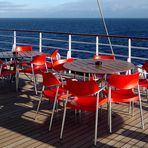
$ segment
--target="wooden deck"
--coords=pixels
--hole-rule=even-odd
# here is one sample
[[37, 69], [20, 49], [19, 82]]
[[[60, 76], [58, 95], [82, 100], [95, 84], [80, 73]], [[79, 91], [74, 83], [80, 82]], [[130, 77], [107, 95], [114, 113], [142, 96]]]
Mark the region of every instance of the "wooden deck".
[[[24, 148], [44, 148], [48, 147], [71, 148], [75, 148], [79, 147], [84, 148], [89, 148], [93, 147], [94, 129], [94, 121], [95, 117], [94, 113], [82, 113], [81, 117], [80, 119], [80, 115], [75, 116], [74, 112], [69, 110], [66, 117], [66, 121], [64, 131], [64, 136], [62, 141], [59, 141], [59, 137], [61, 125], [62, 115], [62, 110], [55, 115], [53, 124], [52, 131], [48, 131], [49, 120], [50, 120], [52, 104], [47, 101], [44, 101], [41, 106], [41, 108], [37, 120], [34, 120], [35, 113], [38, 101], [38, 96], [36, 96], [34, 92], [33, 87], [29, 81], [21, 81], [20, 89], [18, 93], [15, 90], [15, 83], [11, 83], [8, 81], [3, 83], [0, 79], [0, 148]], [[133, 147], [137, 148], [142, 147], [148, 148], [148, 104], [145, 97], [143, 97], [143, 108], [145, 127], [144, 131], [141, 128], [140, 115], [139, 113], [138, 104], [135, 105], [135, 115], [131, 117], [128, 113], [128, 104], [114, 104], [113, 109], [114, 114], [113, 117], [113, 133], [111, 134], [108, 133], [107, 118], [107, 113], [105, 105], [102, 112], [99, 116], [98, 134], [98, 138], [97, 147], [105, 148], [110, 147], [119, 147], [126, 148]]]

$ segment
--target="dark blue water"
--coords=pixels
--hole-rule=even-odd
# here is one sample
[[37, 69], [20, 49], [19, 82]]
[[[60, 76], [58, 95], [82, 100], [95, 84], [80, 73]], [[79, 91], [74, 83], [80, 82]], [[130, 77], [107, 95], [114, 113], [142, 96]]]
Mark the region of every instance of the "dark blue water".
[[[105, 34], [105, 33], [102, 22], [100, 19], [0, 19], [0, 28], [3, 29], [21, 29], [26, 30], [24, 29], [31, 30], [40, 30], [44, 31], [61, 32], [83, 33], [88, 34]], [[110, 36], [111, 35], [127, 36], [140, 37], [148, 37], [148, 19], [106, 19], [106, 22]], [[89, 45], [79, 45], [79, 47], [78, 47], [74, 44], [72, 44], [72, 48], [76, 49], [80, 48], [86, 50], [84, 49], [95, 51], [95, 46]], [[136, 51], [133, 50], [132, 54], [135, 56], [148, 57], [148, 52], [142, 50]], [[148, 46], [148, 41], [132, 41], [132, 45], [144, 46]], [[112, 39], [112, 43], [123, 44], [127, 45], [127, 39], [122, 39], [116, 40]], [[127, 49], [121, 49], [115, 48], [115, 53], [119, 54], [123, 54], [123, 55], [127, 53]], [[46, 45], [54, 46], [58, 46], [59, 43], [56, 43], [42, 42]], [[108, 51], [108, 53], [110, 49], [105, 47], [101, 47], [100, 51]], [[90, 37], [86, 37], [85, 41], [90, 41], [90, 40], [95, 42], [95, 38], [93, 39], [88, 38]], [[63, 43], [63, 47], [68, 47], [68, 43]], [[80, 37], [76, 37], [72, 39], [79, 40], [80, 40]], [[35, 41], [28, 41], [31, 43], [35, 44]], [[79, 54], [81, 55], [76, 55], [81, 57], [83, 55]], [[26, 43], [28, 42], [26, 39]], [[86, 57], [89, 55], [85, 55]], [[105, 42], [104, 40], [101, 41]], [[31, 35], [34, 36], [36, 35]]]

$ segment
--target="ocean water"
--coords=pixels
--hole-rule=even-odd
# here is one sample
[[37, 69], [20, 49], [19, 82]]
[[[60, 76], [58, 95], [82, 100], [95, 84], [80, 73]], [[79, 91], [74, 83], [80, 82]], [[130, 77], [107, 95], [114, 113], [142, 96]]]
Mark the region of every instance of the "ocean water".
[[[8, 29], [39, 30], [45, 31], [60, 32], [69, 32], [75, 33], [96, 34], [105, 34], [105, 33], [102, 21], [99, 19], [47, 19], [10, 19], [6, 18], [8, 19], [0, 19], [0, 29]], [[148, 19], [106, 19], [106, 22], [108, 30], [110, 35], [128, 36], [137, 37], [148, 37]], [[133, 56], [148, 57], [148, 53], [147, 51], [139, 50], [133, 50], [132, 54]], [[136, 45], [141, 46], [148, 47], [148, 41], [132, 41], [132, 45]], [[72, 45], [72, 48], [76, 49], [78, 48], [90, 50], [95, 50], [95, 46], [92, 47], [90, 44], [90, 46], [86, 45], [82, 46], [83, 45], [78, 45], [81, 47], [77, 47], [74, 45]], [[127, 39], [125, 40], [121, 39], [117, 40], [112, 39], [112, 43], [123, 44], [127, 45]], [[120, 54], [126, 54], [127, 56], [127, 50], [125, 49], [115, 49], [115, 53]], [[105, 51], [110, 50], [105, 47], [101, 47], [101, 49], [100, 50], [104, 52]], [[56, 46], [60, 43], [51, 43], [51, 45]], [[91, 40], [88, 36], [85, 41], [89, 41]], [[0, 48], [5, 48], [1, 46], [8, 46], [5, 44], [3, 45], [1, 44]], [[49, 45], [49, 42], [44, 42], [45, 45]], [[63, 46], [67, 47], [67, 46], [66, 42]], [[85, 58], [90, 55], [84, 55]], [[78, 36], [75, 40], [79, 40]], [[79, 54], [81, 55], [76, 55], [81, 57], [83, 55]], [[0, 38], [0, 42], [2, 40], [1, 36]], [[33, 45], [34, 44], [36, 43], [32, 41]]]

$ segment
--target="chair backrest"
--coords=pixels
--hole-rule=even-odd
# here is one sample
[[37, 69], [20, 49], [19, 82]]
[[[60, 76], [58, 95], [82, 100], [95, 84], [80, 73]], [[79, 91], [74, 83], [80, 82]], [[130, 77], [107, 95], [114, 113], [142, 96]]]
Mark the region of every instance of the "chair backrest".
[[142, 69], [145, 70], [147, 73], [148, 71], [148, 61], [147, 61], [143, 64]]
[[51, 60], [52, 63], [60, 59], [60, 56], [58, 52], [58, 49], [55, 49], [51, 54], [50, 56]]
[[3, 63], [3, 62], [0, 58], [0, 65], [4, 64]]
[[93, 58], [96, 59], [110, 59], [115, 60], [115, 55], [94, 55]]
[[135, 74], [128, 75], [124, 75], [112, 74], [108, 81], [109, 85], [118, 89], [129, 89], [136, 88], [139, 82], [139, 73], [135, 73]]
[[49, 73], [42, 73], [43, 79], [43, 85], [45, 86], [49, 86], [47, 87], [52, 86], [56, 86], [61, 84], [61, 83], [58, 78], [54, 75], [52, 73], [48, 72]]
[[39, 55], [35, 56], [31, 62], [31, 64], [38, 65], [42, 65], [46, 64], [46, 58], [48, 54], [41, 54], [43, 55]]
[[97, 83], [96, 82], [92, 80], [88, 81], [73, 81], [69, 79], [66, 79], [66, 88], [69, 92], [70, 93], [73, 95], [78, 96], [84, 96], [91, 95], [99, 91], [99, 87]]
[[72, 58], [68, 58], [70, 59], [66, 59], [58, 60], [53, 62], [53, 69], [57, 71], [64, 71], [66, 69], [62, 66], [66, 63], [69, 62], [73, 62], [74, 59]]
[[32, 46], [16, 46], [14, 50], [14, 51], [19, 52], [32, 51]]

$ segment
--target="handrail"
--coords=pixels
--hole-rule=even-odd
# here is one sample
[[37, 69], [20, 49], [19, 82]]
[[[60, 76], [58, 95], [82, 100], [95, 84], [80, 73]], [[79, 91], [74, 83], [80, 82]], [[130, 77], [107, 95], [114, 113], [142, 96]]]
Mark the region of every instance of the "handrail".
[[[13, 32], [12, 40], [11, 43], [9, 38], [8, 42], [4, 41], [0, 41], [0, 42], [4, 43], [8, 43], [6, 48], [4, 47], [1, 48], [10, 49], [14, 50], [12, 49], [17, 45], [32, 45], [33, 47], [37, 47], [37, 48], [41, 53], [43, 50], [43, 48], [50, 49], [58, 49], [63, 50], [62, 54], [65, 54], [65, 50], [67, 54], [67, 57], [71, 57], [72, 54], [74, 59], [78, 57], [81, 56], [75, 52], [82, 53], [86, 53], [85, 57], [84, 58], [91, 55], [96, 54], [112, 54], [106, 50], [108, 46], [109, 48], [109, 44], [106, 44], [106, 39], [104, 39], [109, 37], [113, 39], [118, 42], [113, 42], [112, 46], [116, 48], [113, 49], [116, 50], [117, 48], [117, 53], [115, 50], [115, 55], [116, 57], [125, 58], [130, 62], [134, 59], [139, 60], [147, 60], [147, 53], [145, 57], [142, 57], [143, 54], [139, 55], [139, 57], [137, 57], [133, 51], [133, 49], [142, 50], [148, 50], [148, 48], [145, 43], [144, 45], [142, 42], [141, 46], [138, 45], [140, 45], [138, 41], [136, 42], [133, 40], [143, 40], [147, 41], [148, 37], [138, 37], [124, 36], [112, 35], [92, 34], [77, 33], [63, 32], [53, 32], [38, 30], [31, 30], [11, 29], [4, 29], [0, 28], [1, 33], [6, 31], [8, 35], [6, 35], [3, 33], [4, 35], [0, 35], [0, 37], [10, 37], [9, 33]], [[123, 48], [127, 49], [126, 54], [123, 50], [123, 54], [119, 51], [117, 47], [119, 47], [119, 49], [123, 49]], [[89, 38], [90, 36], [90, 40], [85, 40], [85, 39]], [[104, 52], [103, 51], [102, 53], [103, 49], [105, 49]], [[121, 39], [123, 39], [123, 43], [122, 41]], [[49, 40], [49, 44], [47, 44], [48, 42]], [[119, 38], [119, 43], [118, 41]], [[31, 40], [31, 44], [30, 43]]]
[[83, 33], [78, 33], [64, 32], [52, 32], [40, 30], [29, 30], [15, 29], [0, 29], [0, 31], [10, 31], [25, 32], [29, 32], [40, 33], [40, 32], [48, 34], [56, 34], [63, 35], [67, 35], [71, 34], [69, 35], [82, 36], [96, 36], [104, 38], [109, 38], [107, 37], [114, 38], [124, 38], [129, 39], [130, 38], [132, 40], [148, 40], [148, 37], [138, 37], [128, 36], [124, 36], [110, 35], [96, 34], [83, 34], [85, 33], [81, 34]]

